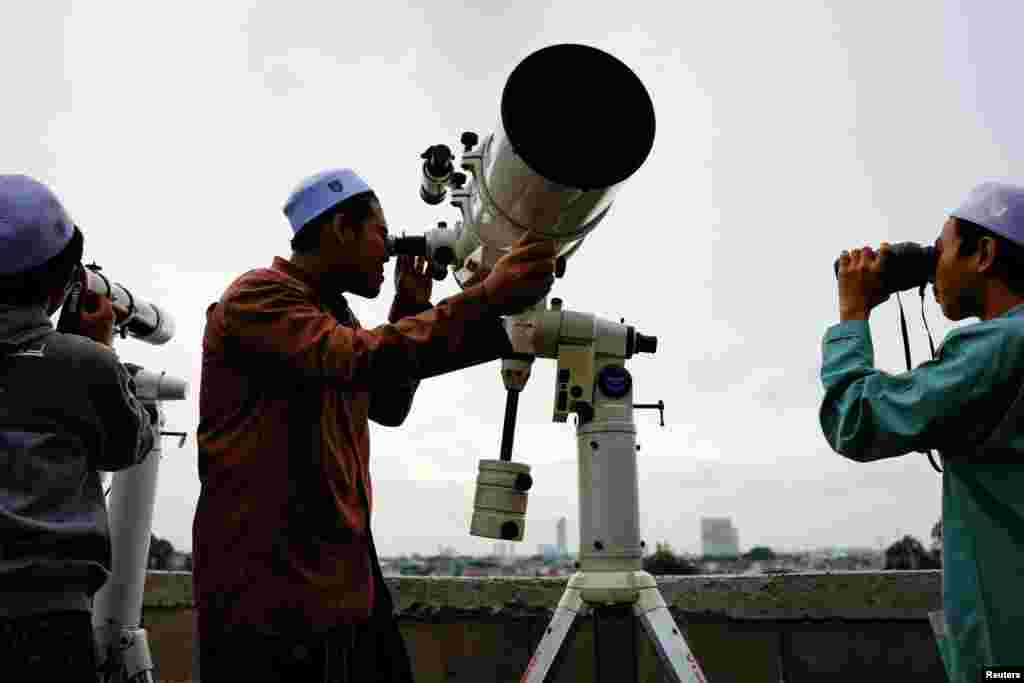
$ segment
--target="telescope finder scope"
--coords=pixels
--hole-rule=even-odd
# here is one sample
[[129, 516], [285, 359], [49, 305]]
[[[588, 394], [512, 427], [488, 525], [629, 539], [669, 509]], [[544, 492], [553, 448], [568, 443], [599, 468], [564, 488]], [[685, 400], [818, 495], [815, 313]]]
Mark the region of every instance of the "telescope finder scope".
[[452, 161], [453, 155], [450, 149], [445, 144], [430, 146], [421, 156], [423, 160], [420, 195], [424, 202], [430, 205], [437, 205], [444, 201], [447, 194], [447, 185], [454, 171]]

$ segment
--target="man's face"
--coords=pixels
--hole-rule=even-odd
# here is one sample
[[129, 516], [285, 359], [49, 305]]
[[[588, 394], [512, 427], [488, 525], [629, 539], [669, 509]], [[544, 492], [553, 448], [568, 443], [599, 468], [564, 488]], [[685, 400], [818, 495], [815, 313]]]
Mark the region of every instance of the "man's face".
[[336, 277], [342, 290], [367, 298], [375, 298], [379, 295], [385, 278], [384, 265], [389, 259], [386, 243], [388, 232], [386, 220], [380, 207], [375, 206], [367, 219], [357, 226], [340, 227], [336, 224], [333, 262], [337, 264]]
[[955, 218], [949, 218], [945, 223], [935, 245], [938, 257], [934, 285], [934, 296], [948, 319], [956, 321], [981, 314], [982, 309], [981, 294], [981, 276], [972, 265], [975, 258], [959, 256], [959, 249], [961, 240], [957, 233]]

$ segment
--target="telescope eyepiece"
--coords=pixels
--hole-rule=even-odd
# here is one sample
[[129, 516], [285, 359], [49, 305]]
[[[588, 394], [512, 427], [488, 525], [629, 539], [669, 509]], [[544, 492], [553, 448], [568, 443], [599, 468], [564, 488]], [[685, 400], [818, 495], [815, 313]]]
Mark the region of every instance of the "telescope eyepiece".
[[399, 237], [390, 237], [387, 244], [389, 256], [407, 255], [418, 256], [427, 256], [427, 243], [426, 236], [422, 235], [414, 236], [403, 236]]
[[657, 337], [645, 335], [640, 333], [636, 333], [635, 342], [636, 347], [635, 350], [636, 353], [645, 353], [654, 354], [657, 350]]
[[445, 145], [441, 144], [429, 147], [420, 157], [425, 160], [425, 167], [428, 172], [437, 179], [445, 176], [454, 170], [452, 163], [453, 155], [450, 149]]
[[633, 326], [627, 326], [626, 331], [626, 356], [627, 358], [639, 353], [655, 354], [657, 350], [657, 337], [652, 335], [645, 335], [636, 331]]

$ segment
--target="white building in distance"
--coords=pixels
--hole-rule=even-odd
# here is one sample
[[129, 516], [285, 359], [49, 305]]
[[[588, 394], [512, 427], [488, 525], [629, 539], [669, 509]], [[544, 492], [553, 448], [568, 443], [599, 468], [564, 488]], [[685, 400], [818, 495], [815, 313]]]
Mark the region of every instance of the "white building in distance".
[[738, 532], [732, 524], [731, 518], [701, 518], [702, 551], [704, 556], [739, 556]]

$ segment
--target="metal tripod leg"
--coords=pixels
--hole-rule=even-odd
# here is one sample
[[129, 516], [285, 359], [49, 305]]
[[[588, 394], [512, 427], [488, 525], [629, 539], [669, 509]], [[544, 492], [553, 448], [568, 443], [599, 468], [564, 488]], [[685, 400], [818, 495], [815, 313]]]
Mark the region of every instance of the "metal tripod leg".
[[[608, 572], [578, 573], [571, 578], [550, 623], [519, 683], [543, 683], [551, 681], [565, 652], [565, 642], [576, 626], [578, 616], [586, 609], [598, 615], [612, 605], [625, 605], [631, 607], [633, 615], [640, 622], [655, 648], [663, 669], [672, 683], [707, 683], [707, 679], [674, 620], [652, 577], [646, 571]], [[634, 667], [633, 677], [635, 681], [636, 653], [634, 641], [628, 644], [629, 652], [621, 652], [613, 645], [598, 642], [599, 619], [595, 618], [595, 657], [598, 680], [606, 667], [602, 665], [602, 657], [621, 657], [626, 655], [631, 661], [625, 664]], [[587, 596], [595, 602], [586, 602], [583, 596]]]
[[97, 630], [97, 652], [99, 664], [98, 681], [102, 683], [119, 683], [131, 681], [133, 683], [153, 683], [154, 679], [153, 672], [154, 668], [149, 646], [146, 629], [140, 628], [127, 628], [121, 629], [111, 625]]
[[673, 683], [706, 683], [707, 679], [684, 639], [658, 589], [654, 587], [641, 590], [634, 606], [634, 613], [640, 621], [653, 644], [665, 671]]
[[519, 683], [544, 683], [557, 669], [561, 659], [565, 654], [563, 647], [568, 636], [574, 631], [577, 624], [576, 619], [583, 606], [580, 590], [567, 588], [563, 594], [553, 616]]

